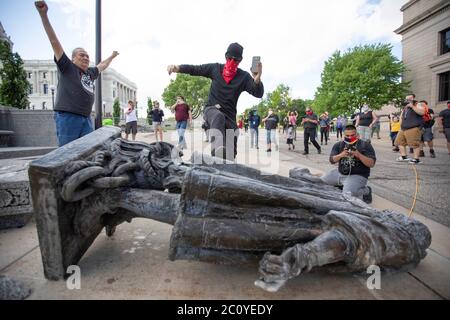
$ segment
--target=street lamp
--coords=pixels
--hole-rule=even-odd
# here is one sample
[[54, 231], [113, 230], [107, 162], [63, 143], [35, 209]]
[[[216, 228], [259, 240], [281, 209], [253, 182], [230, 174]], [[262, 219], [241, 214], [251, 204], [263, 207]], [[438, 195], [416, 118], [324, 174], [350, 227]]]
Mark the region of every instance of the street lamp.
[[50, 88], [52, 96], [52, 109], [54, 110], [55, 103], [54, 102], [54, 95], [56, 88], [54, 85], [51, 85]]
[[106, 102], [104, 101], [102, 102], [103, 108], [103, 118], [106, 114]]

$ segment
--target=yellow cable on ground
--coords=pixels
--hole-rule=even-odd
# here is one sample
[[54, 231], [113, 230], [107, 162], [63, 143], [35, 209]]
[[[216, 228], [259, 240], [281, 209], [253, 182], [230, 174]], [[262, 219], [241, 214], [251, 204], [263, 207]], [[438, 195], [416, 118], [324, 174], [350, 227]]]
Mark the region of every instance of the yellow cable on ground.
[[411, 218], [413, 211], [415, 207], [416, 202], [419, 189], [419, 184], [418, 173], [415, 165], [413, 163], [412, 167], [415, 173], [416, 181], [416, 189], [415, 194], [413, 200], [413, 204], [409, 213], [408, 217]]

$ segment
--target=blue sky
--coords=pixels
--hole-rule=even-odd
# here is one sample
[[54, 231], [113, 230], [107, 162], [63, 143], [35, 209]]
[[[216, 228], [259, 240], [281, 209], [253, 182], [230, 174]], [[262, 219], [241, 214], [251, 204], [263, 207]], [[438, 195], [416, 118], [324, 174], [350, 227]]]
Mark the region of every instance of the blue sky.
[[[174, 76], [169, 77], [165, 71], [167, 64], [223, 62], [223, 55], [229, 43], [237, 41], [244, 45], [244, 59], [240, 68], [247, 70], [251, 63], [251, 56], [260, 54], [264, 66], [263, 79], [267, 92], [272, 91], [278, 84], [283, 83], [291, 87], [291, 95], [295, 98], [313, 98], [316, 87], [320, 84], [320, 76], [325, 60], [336, 50], [345, 50], [356, 45], [382, 42], [394, 44], [394, 54], [401, 60], [401, 38], [392, 32], [403, 23], [400, 8], [406, 0], [257, 0], [197, 0], [193, 1], [175, 0], [156, 1], [152, 0], [103, 0], [103, 58], [115, 49], [122, 53], [111, 66], [138, 85], [138, 101], [145, 101], [148, 96], [159, 100], [165, 87]], [[34, 0], [1, 0], [0, 5], [0, 20], [14, 43], [14, 49], [25, 59], [52, 59], [52, 51], [34, 6]], [[67, 52], [78, 46], [86, 47], [91, 56], [95, 56], [94, 20], [95, 14], [95, 0], [49, 0], [49, 17], [62, 44]], [[238, 106], [239, 111], [258, 103], [257, 99], [243, 93]]]

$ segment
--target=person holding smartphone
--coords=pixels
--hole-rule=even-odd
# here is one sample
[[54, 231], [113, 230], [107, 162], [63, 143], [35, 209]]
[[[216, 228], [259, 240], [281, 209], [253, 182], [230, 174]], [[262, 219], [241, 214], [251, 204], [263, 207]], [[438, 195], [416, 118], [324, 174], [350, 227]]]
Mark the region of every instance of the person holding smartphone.
[[241, 93], [245, 91], [258, 98], [262, 98], [264, 94], [264, 87], [261, 80], [262, 70], [262, 62], [256, 63], [256, 69], [252, 71], [252, 75], [238, 67], [243, 58], [243, 47], [237, 43], [231, 43], [225, 54], [225, 64], [216, 63], [199, 65], [169, 65], [167, 68], [169, 75], [173, 73], [182, 73], [210, 78], [212, 82], [207, 103], [203, 111], [203, 117], [209, 128], [212, 156], [233, 161], [237, 154], [237, 141], [239, 133], [236, 121], [237, 107], [237, 103]]

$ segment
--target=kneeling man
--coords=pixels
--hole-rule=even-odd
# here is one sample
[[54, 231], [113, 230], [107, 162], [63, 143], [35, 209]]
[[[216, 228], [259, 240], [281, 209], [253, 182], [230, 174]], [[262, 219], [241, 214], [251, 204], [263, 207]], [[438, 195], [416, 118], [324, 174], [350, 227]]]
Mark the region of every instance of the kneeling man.
[[370, 175], [370, 168], [374, 167], [376, 160], [376, 155], [371, 143], [360, 140], [355, 126], [351, 125], [345, 126], [344, 141], [338, 142], [334, 145], [330, 155], [330, 162], [334, 164], [338, 163], [338, 168], [331, 171], [321, 178], [327, 184], [335, 186], [343, 187], [343, 192], [351, 193], [352, 196], [362, 199], [367, 203], [371, 203], [372, 199], [371, 188], [367, 186], [368, 178]]

